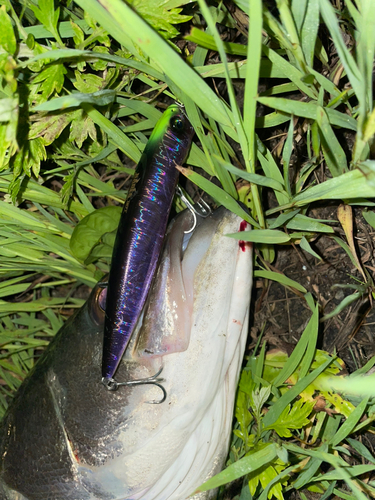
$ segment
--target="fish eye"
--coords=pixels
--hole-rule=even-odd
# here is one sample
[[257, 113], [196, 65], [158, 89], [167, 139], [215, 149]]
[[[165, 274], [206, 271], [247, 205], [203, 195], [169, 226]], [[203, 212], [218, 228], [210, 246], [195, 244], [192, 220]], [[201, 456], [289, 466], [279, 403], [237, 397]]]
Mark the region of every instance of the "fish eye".
[[100, 326], [104, 324], [105, 311], [106, 305], [106, 301], [107, 289], [97, 285], [92, 292], [89, 298], [88, 303], [89, 313], [92, 319], [96, 324]]
[[183, 132], [185, 127], [183, 117], [182, 119], [181, 115], [177, 115], [173, 117], [172, 116], [170, 123], [170, 125], [173, 131], [177, 133], [179, 133]]
[[99, 293], [97, 302], [101, 310], [105, 312], [106, 306], [107, 292], [107, 288], [103, 288]]

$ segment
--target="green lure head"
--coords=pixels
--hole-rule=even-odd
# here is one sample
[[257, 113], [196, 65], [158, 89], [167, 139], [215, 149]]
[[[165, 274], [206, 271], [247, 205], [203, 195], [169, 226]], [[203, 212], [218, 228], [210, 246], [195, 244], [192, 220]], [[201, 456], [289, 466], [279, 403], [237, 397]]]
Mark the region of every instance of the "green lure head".
[[191, 141], [194, 134], [194, 130], [185, 113], [183, 107], [174, 104], [168, 107], [156, 124], [144, 151], [144, 155], [148, 157], [154, 153], [156, 148], [157, 148], [165, 143], [167, 144], [167, 148], [172, 150], [187, 149]]

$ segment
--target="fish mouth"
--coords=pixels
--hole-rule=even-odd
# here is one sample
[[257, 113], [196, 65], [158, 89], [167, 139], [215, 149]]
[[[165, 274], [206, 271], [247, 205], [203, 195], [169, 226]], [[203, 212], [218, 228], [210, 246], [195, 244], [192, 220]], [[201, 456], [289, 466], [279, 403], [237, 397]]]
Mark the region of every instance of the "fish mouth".
[[[142, 403], [160, 397], [160, 388], [150, 387], [141, 395], [140, 388], [129, 396], [129, 422], [138, 418], [129, 435], [123, 437], [128, 447], [126, 459], [118, 468], [126, 472], [126, 482], [137, 494], [130, 497], [136, 499], [185, 498], [209, 477], [219, 470], [226, 456], [231, 430], [235, 392], [247, 337], [252, 275], [252, 246], [225, 235], [248, 229], [248, 225], [231, 212], [221, 208], [205, 219], [200, 219], [191, 236], [185, 234], [192, 226], [192, 217], [187, 210], [170, 224], [158, 270], [132, 351], [127, 353], [124, 362], [129, 366], [134, 365], [136, 379], [156, 373], [162, 367], [163, 386], [167, 395], [167, 401], [159, 405], [146, 405]], [[139, 465], [144, 463], [153, 464], [142, 469], [143, 477], [139, 479]]]
[[[209, 294], [212, 287], [210, 282], [218, 273], [227, 275], [228, 279], [225, 283], [227, 299], [242, 301], [241, 295], [233, 299], [237, 270], [243, 261], [249, 261], [248, 253], [252, 251], [251, 244], [225, 237], [224, 235], [250, 229], [250, 225], [224, 207], [220, 207], [205, 218], [197, 215], [194, 230], [190, 231], [195, 221], [188, 208], [176, 216], [169, 224], [159, 264], [145, 305], [123, 359], [125, 363], [135, 361], [141, 364], [148, 365], [154, 360], [172, 353], [184, 352], [188, 349], [193, 325], [194, 311], [198, 308], [206, 289]], [[94, 289], [89, 300], [90, 315], [97, 325], [103, 327], [106, 301], [106, 288], [100, 282]], [[201, 315], [208, 311], [208, 306], [202, 310]], [[228, 248], [223, 252], [224, 245]]]
[[[222, 238], [227, 234], [249, 229], [251, 227], [236, 215], [221, 207], [205, 218], [197, 216], [197, 224], [193, 231], [189, 231], [193, 224], [193, 218], [190, 211], [186, 210], [177, 216], [169, 226], [159, 266], [143, 314], [142, 321], [135, 333], [135, 340], [132, 347], [131, 356], [140, 361], [159, 357], [178, 352], [184, 352], [189, 348], [194, 312], [202, 294], [211, 289], [210, 281], [220, 272], [235, 276], [241, 254], [251, 250], [250, 244], [228, 238]], [[227, 297], [231, 300], [233, 283], [228, 283]], [[222, 248], [224, 241], [228, 249], [223, 253]]]

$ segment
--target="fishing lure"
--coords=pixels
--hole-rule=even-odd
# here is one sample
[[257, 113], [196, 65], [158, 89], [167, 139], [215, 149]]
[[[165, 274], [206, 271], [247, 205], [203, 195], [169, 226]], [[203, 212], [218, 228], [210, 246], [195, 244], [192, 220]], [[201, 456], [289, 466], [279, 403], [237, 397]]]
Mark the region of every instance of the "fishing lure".
[[122, 262], [121, 270], [116, 266], [112, 266], [109, 276], [106, 302], [102, 370], [102, 380], [108, 389], [113, 390], [122, 385], [114, 381], [113, 377], [129, 342], [142, 310], [157, 266], [163, 243], [169, 215], [179, 175], [176, 165], [181, 165], [185, 160], [195, 131], [180, 106], [170, 105], [155, 126], [139, 162], [122, 213], [112, 256], [112, 263]]

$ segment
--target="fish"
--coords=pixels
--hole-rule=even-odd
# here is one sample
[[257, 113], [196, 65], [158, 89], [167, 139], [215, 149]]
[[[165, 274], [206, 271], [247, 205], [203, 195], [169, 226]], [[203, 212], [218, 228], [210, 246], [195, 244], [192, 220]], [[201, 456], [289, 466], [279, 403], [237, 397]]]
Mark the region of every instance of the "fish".
[[176, 167], [185, 161], [195, 132], [182, 108], [177, 105], [170, 105], [157, 123], [148, 141], [136, 169], [121, 216], [113, 250], [112, 261], [122, 263], [121, 267], [117, 266], [112, 267], [108, 281], [106, 314], [105, 318], [102, 367], [102, 379], [107, 388], [114, 388], [113, 377], [129, 342], [146, 300], [161, 252], [169, 216], [176, 189], [179, 173]]
[[[186, 500], [205, 481], [221, 470], [227, 454], [230, 440], [236, 389], [248, 332], [250, 298], [252, 283], [252, 245], [225, 235], [249, 229], [248, 224], [222, 206], [205, 219], [198, 217], [195, 229], [189, 234], [193, 218], [189, 209], [182, 212], [169, 225], [161, 258], [148, 298], [131, 341], [118, 367], [118, 376], [127, 380], [135, 380], [153, 376], [162, 367], [163, 384], [168, 398], [160, 405], [147, 404], [160, 396], [160, 388], [154, 385], [125, 386], [114, 392], [109, 392], [100, 381], [105, 301], [105, 293], [99, 284], [93, 290], [85, 305], [64, 324], [22, 384], [9, 407], [0, 427], [0, 500]], [[193, 500], [208, 500], [214, 498], [215, 491], [194, 494]], [[122, 262], [112, 262], [112, 268], [121, 267]]]

